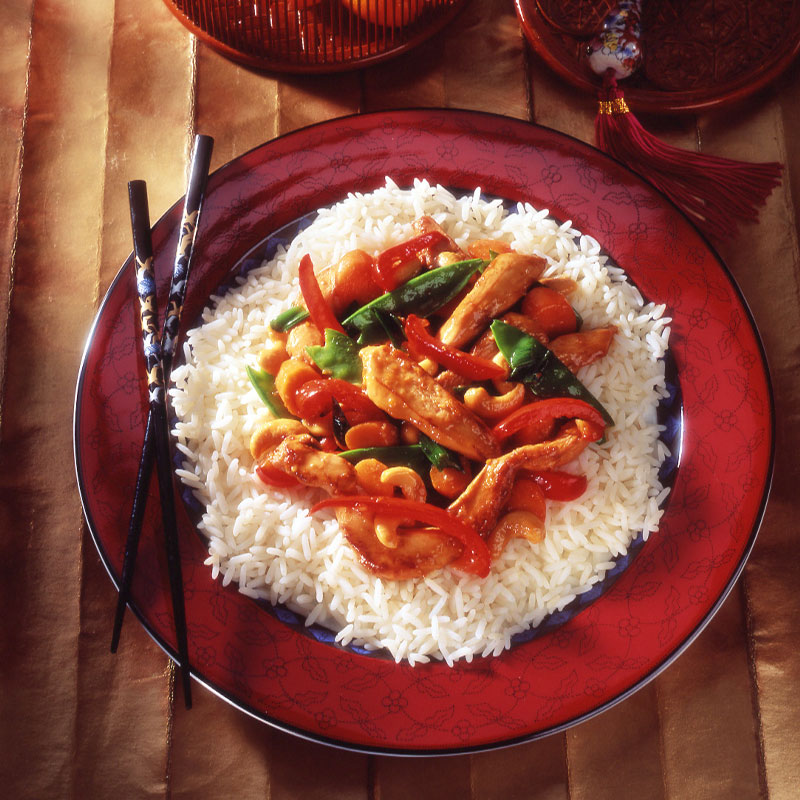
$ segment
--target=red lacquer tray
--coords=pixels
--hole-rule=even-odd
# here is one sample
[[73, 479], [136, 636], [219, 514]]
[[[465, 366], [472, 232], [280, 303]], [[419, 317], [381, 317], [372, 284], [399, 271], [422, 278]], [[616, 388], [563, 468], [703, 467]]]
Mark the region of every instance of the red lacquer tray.
[[[179, 518], [193, 677], [244, 711], [285, 730], [320, 741], [363, 751], [391, 753], [457, 753], [496, 747], [540, 737], [595, 715], [642, 686], [679, 655], [711, 618], [737, 578], [752, 547], [768, 495], [774, 440], [772, 398], [764, 353], [750, 313], [730, 275], [706, 241], [678, 211], [633, 173], [590, 147], [554, 131], [507, 118], [465, 111], [413, 110], [354, 116], [313, 126], [269, 142], [212, 174], [184, 317], [191, 321], [241, 258], [273, 232], [314, 209], [339, 200], [349, 192], [376, 189], [388, 174], [401, 186], [420, 176], [469, 193], [478, 185], [488, 194], [534, 204], [597, 238], [651, 300], [665, 303], [673, 320], [671, 346], [682, 393], [682, 454], [662, 526], [603, 595], [561, 625], [498, 656], [449, 667], [436, 663], [411, 668], [320, 641], [211, 578], [203, 546], [186, 512]], [[88, 342], [78, 380], [74, 429], [76, 466], [84, 510], [95, 542], [114, 583], [118, 585], [129, 511], [146, 417], [146, 400], [141, 383], [132, 258], [128, 259], [106, 295]], [[148, 511], [133, 589], [132, 609], [155, 640], [173, 657], [176, 651], [154, 489]], [[181, 204], [176, 204], [153, 228], [156, 274], [169, 275], [179, 229]]]
[[[644, 63], [637, 73], [622, 84], [627, 102], [634, 110], [658, 113], [698, 111], [741, 100], [751, 95], [779, 76], [800, 52], [800, 3], [794, 0], [681, 0], [660, 0], [642, 3], [642, 39]], [[601, 81], [589, 68], [583, 55], [585, 46], [600, 26], [607, 10], [615, 5], [614, 0], [515, 0], [516, 10], [526, 37], [534, 50], [550, 68], [575, 86], [596, 95]]]
[[466, 0], [248, 0], [165, 0], [167, 7], [199, 39], [232, 60], [260, 69], [292, 73], [317, 73], [336, 72], [370, 66], [405, 52], [421, 43], [445, 27], [462, 8]]

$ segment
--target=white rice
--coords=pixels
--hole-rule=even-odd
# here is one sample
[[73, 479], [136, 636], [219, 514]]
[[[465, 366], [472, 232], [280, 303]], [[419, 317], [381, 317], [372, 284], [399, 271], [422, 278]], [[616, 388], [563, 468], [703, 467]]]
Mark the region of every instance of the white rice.
[[[184, 347], [185, 364], [174, 369], [171, 400], [178, 419], [174, 432], [185, 461], [178, 475], [205, 509], [200, 528], [209, 541], [208, 567], [226, 585], [234, 581], [244, 594], [283, 604], [306, 617], [306, 624], [319, 623], [337, 632], [337, 641], [371, 649], [386, 648], [397, 661], [457, 660], [502, 653], [515, 634], [535, 625], [599, 582], [637, 535], [657, 531], [665, 492], [657, 475], [666, 451], [659, 438], [655, 407], [666, 393], [662, 357], [667, 350], [669, 329], [663, 306], [646, 305], [620, 269], [606, 262], [598, 242], [524, 203], [508, 214], [499, 201], [486, 202], [478, 191], [461, 198], [419, 179], [410, 190], [401, 190], [388, 178], [385, 187], [370, 194], [353, 194], [331, 208], [321, 210], [313, 223], [271, 261], [237, 281], [237, 286], [209, 302], [200, 325], [188, 333]], [[614, 323], [618, 330], [608, 356], [578, 373], [616, 421], [604, 444], [590, 446], [567, 470], [587, 475], [589, 488], [581, 499], [570, 503], [548, 502], [547, 536], [540, 545], [513, 539], [486, 579], [459, 577], [445, 569], [420, 580], [386, 581], [368, 574], [346, 542], [331, 513], [309, 516], [309, 507], [322, 496], [317, 490], [267, 490], [254, 476], [248, 440], [265, 409], [247, 379], [245, 364], [253, 364], [267, 336], [269, 321], [298, 297], [297, 266], [307, 252], [319, 268], [357, 247], [375, 253], [412, 236], [411, 222], [423, 213], [433, 216], [461, 246], [478, 237], [506, 240], [517, 252], [541, 254], [549, 263], [547, 274], [565, 274], [577, 280], [580, 290], [570, 298], [589, 329]]]

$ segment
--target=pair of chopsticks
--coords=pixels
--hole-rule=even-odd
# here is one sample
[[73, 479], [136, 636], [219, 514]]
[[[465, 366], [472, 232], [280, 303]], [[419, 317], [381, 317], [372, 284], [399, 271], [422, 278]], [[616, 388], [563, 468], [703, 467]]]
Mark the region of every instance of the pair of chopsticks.
[[128, 188], [136, 273], [137, 294], [139, 298], [143, 346], [149, 397], [149, 410], [125, 548], [121, 580], [112, 636], [111, 651], [116, 653], [126, 607], [129, 600], [140, 536], [154, 462], [156, 466], [179, 662], [186, 707], [191, 708], [190, 665], [188, 655], [188, 640], [170, 456], [166, 398], [166, 390], [171, 370], [194, 247], [207, 181], [213, 144], [212, 137], [197, 135], [195, 142], [163, 330], [159, 338], [156, 282], [153, 267], [153, 253], [146, 182], [139, 180], [129, 182]]

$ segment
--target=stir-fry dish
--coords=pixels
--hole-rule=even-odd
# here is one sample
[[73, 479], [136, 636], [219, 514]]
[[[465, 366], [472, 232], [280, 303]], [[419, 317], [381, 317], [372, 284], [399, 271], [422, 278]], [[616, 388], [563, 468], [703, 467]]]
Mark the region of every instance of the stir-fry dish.
[[269, 339], [248, 374], [267, 408], [249, 443], [259, 479], [269, 487], [315, 486], [329, 494], [311, 510], [334, 509], [340, 528], [364, 567], [378, 577], [399, 580], [422, 577], [443, 568], [484, 577], [513, 538], [539, 543], [546, 537], [548, 502], [576, 500], [585, 492], [588, 479], [571, 465], [586, 448], [615, 434], [609, 413], [575, 376], [576, 371], [605, 357], [615, 337], [615, 326], [587, 329], [568, 299], [577, 286], [570, 277], [544, 277], [545, 259], [515, 252], [502, 240], [474, 239], [463, 250], [431, 217], [421, 216], [413, 224], [415, 235], [375, 256], [355, 249], [333, 264], [316, 265], [305, 255], [299, 267], [300, 295], [294, 306], [271, 321]]
[[354, 192], [265, 240], [263, 263], [237, 275], [209, 300], [197, 325], [187, 330], [170, 392], [176, 447], [183, 457], [177, 471], [207, 543], [210, 577], [332, 632], [337, 643], [385, 651], [410, 664], [499, 654], [512, 646], [514, 636], [591, 597], [633, 544], [658, 532], [668, 491], [659, 475], [668, 450], [661, 438], [658, 403], [670, 395], [664, 367], [670, 331], [665, 305], [648, 302], [595, 238], [527, 203], [511, 204], [481, 193], [457, 194], [420, 178], [404, 189], [387, 177], [386, 184], [366, 193]]

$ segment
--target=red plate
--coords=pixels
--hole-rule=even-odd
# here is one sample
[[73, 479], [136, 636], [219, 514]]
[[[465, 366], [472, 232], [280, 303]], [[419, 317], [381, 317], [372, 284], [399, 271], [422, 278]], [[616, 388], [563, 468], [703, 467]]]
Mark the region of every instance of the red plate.
[[[773, 458], [773, 407], [764, 353], [751, 316], [731, 276], [707, 242], [677, 210], [632, 172], [590, 147], [554, 131], [507, 118], [477, 112], [421, 110], [385, 112], [330, 121], [278, 138], [240, 157], [211, 175], [185, 316], [193, 320], [233, 266], [274, 230], [353, 191], [373, 191], [389, 175], [402, 186], [419, 176], [468, 193], [478, 185], [489, 194], [542, 207], [598, 239], [649, 299], [665, 303], [673, 319], [671, 343], [682, 391], [682, 457], [662, 526], [605, 594], [561, 626], [515, 646], [504, 655], [449, 667], [437, 663], [410, 668], [383, 658], [363, 655], [307, 636], [235, 590], [212, 581], [203, 546], [185, 512], [179, 519], [194, 677], [238, 707], [275, 726], [323, 742], [369, 752], [448, 753], [485, 749], [540, 737], [596, 714], [645, 684], [678, 655], [709, 621], [737, 578], [752, 547], [767, 498]], [[74, 436], [77, 474], [86, 517], [103, 561], [118, 587], [127, 521], [146, 418], [146, 400], [141, 380], [133, 267], [129, 257], [106, 295], [84, 354], [77, 387]], [[132, 609], [157, 642], [174, 658], [176, 650], [157, 513], [157, 493], [152, 490], [133, 589]], [[178, 203], [154, 227], [155, 265], [163, 294], [174, 255], [181, 209]]]
[[[642, 18], [644, 64], [636, 74], [621, 84], [628, 104], [635, 110], [655, 113], [697, 111], [744, 99], [778, 77], [800, 52], [800, 5], [794, 0], [697, 0], [662, 0], [643, 3]], [[609, 7], [616, 5], [615, 0], [515, 0], [516, 10], [526, 37], [537, 54], [559, 75], [577, 87], [596, 95], [601, 81], [588, 67], [583, 55], [586, 44], [598, 30]]]

